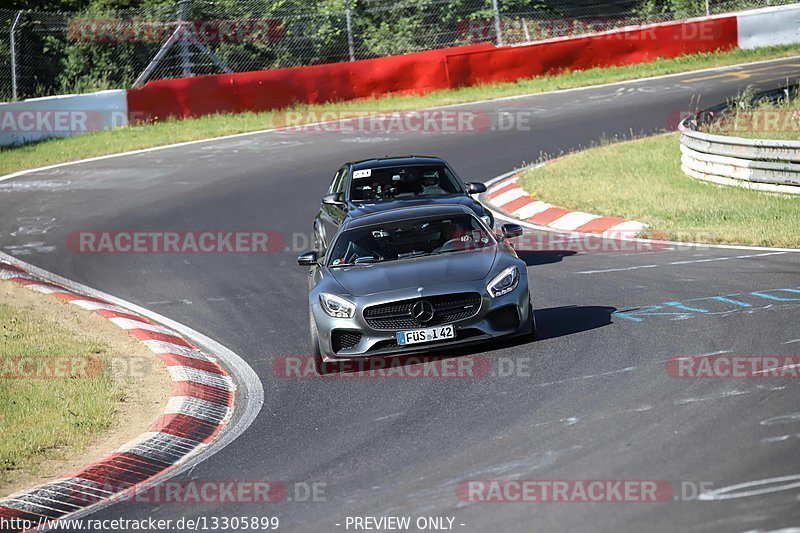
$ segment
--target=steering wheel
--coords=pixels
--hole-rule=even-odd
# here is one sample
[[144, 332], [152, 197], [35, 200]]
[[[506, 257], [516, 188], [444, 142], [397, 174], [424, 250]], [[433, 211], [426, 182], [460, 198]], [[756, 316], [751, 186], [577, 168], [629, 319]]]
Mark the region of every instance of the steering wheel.
[[472, 239], [467, 236], [463, 237], [455, 238], [449, 240], [440, 246], [434, 251], [438, 252], [444, 252], [451, 251], [462, 250], [467, 248]]

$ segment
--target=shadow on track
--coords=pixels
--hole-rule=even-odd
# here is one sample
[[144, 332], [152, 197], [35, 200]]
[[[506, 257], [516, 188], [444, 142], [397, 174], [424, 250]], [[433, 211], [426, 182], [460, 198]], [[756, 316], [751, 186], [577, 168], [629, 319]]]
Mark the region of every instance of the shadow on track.
[[618, 310], [614, 307], [596, 306], [565, 306], [559, 307], [535, 310], [535, 315], [538, 328], [538, 339], [542, 340], [555, 338], [595, 329], [611, 324], [611, 314]]
[[[392, 357], [377, 356], [364, 360], [343, 362], [325, 363], [324, 370], [325, 374], [371, 372], [422, 364], [439, 363], [452, 359], [476, 355], [491, 351], [502, 350], [534, 343], [529, 335], [511, 338], [485, 341], [474, 345], [446, 351], [432, 348], [430, 352], [411, 355], [400, 355]], [[611, 316], [617, 309], [613, 307], [595, 306], [566, 306], [553, 308], [534, 310], [538, 329], [537, 340], [551, 339], [599, 328], [611, 324]]]
[[524, 260], [528, 267], [538, 266], [560, 262], [565, 258], [576, 254], [577, 252], [568, 250], [558, 251], [523, 251], [517, 250], [517, 253], [520, 259]]

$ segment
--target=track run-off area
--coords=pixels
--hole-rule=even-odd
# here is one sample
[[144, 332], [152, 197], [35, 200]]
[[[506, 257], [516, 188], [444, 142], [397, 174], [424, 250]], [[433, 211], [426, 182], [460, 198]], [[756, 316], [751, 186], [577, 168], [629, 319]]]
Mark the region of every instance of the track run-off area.
[[[361, 131], [314, 128], [248, 134], [44, 169], [0, 181], [0, 249], [36, 266], [123, 299], [188, 326], [227, 347], [244, 359], [262, 380], [265, 398], [262, 410], [243, 435], [174, 480], [246, 481], [273, 480], [286, 486], [286, 499], [272, 504], [125, 502], [99, 510], [93, 518], [278, 516], [281, 530], [306, 532], [346, 530], [347, 516], [451, 517], [457, 531], [771, 531], [800, 526], [800, 411], [797, 379], [675, 379], [666, 362], [677, 356], [724, 355], [800, 355], [800, 254], [684, 246], [577, 252], [553, 250], [525, 252], [540, 340], [496, 343], [453, 355], [487, 358], [492, 370], [471, 379], [285, 376], [276, 361], [308, 354], [307, 270], [296, 266], [296, 255], [312, 247], [311, 225], [322, 196], [342, 162], [386, 155], [426, 154], [445, 157], [467, 181], [488, 181], [547, 155], [572, 151], [610, 137], [628, 137], [673, 128], [687, 110], [721, 103], [751, 84], [767, 90], [797, 79], [800, 57], [743, 66], [448, 107], [449, 111], [489, 118], [485, 126], [457, 132]], [[663, 480], [675, 487], [674, 499], [652, 503], [485, 503], [465, 501], [459, 490], [465, 480]], [[77, 231], [229, 231], [279, 234], [282, 245], [271, 253], [82, 253], [69, 243]]]

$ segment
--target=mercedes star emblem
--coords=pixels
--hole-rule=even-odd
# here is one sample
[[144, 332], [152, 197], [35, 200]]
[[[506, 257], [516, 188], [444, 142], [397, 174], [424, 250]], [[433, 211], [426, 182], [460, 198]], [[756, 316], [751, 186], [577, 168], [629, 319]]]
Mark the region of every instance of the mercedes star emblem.
[[417, 322], [422, 323], [427, 323], [433, 319], [435, 310], [433, 304], [426, 300], [421, 300], [412, 305], [412, 315]]

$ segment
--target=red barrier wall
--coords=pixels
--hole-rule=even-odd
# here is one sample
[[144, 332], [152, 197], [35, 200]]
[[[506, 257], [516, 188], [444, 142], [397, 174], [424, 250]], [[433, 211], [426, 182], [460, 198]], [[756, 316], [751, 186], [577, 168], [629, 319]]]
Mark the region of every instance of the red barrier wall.
[[619, 31], [581, 37], [545, 41], [528, 45], [497, 48], [489, 51], [474, 51], [450, 54], [447, 58], [448, 68], [451, 73], [451, 82], [460, 85], [510, 81], [568, 70], [581, 70], [596, 67], [624, 65], [652, 61], [660, 57], [671, 58], [687, 54], [732, 49], [737, 46], [737, 17], [726, 17], [698, 21], [670, 23], [628, 31]]
[[238, 73], [153, 81], [140, 88], [127, 91], [130, 122], [171, 116], [186, 117], [222, 112], [258, 111], [286, 107], [296, 103], [321, 103], [337, 100], [346, 100], [393, 93], [422, 93], [451, 87], [447, 73], [446, 56], [456, 51], [460, 53], [495, 49], [491, 42], [482, 44], [421, 52], [359, 61]]
[[572, 38], [559, 39], [518, 46], [495, 47], [489, 43], [366, 60], [322, 65], [155, 81], [127, 92], [130, 123], [155, 118], [198, 116], [221, 112], [260, 111], [284, 107], [297, 103], [320, 103], [396, 93], [420, 93], [466, 85], [514, 80], [567, 70], [578, 70], [601, 66], [623, 65], [651, 61], [659, 57], [670, 58], [685, 54], [735, 48], [737, 44], [737, 18], [733, 16], [660, 25]]

